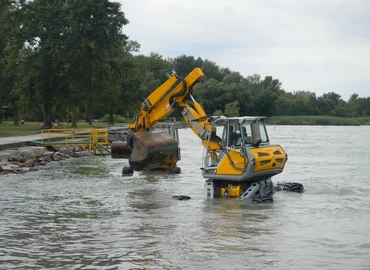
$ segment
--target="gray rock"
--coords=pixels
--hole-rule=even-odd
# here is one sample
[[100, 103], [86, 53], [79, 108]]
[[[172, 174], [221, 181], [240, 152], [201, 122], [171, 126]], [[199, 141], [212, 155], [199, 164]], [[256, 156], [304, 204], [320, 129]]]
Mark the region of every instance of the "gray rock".
[[8, 149], [0, 151], [0, 174], [15, 173], [23, 173], [31, 171], [35, 171], [38, 169], [34, 167], [38, 165], [45, 166], [49, 162], [53, 161], [53, 160], [57, 161], [72, 157], [76, 157], [89, 156], [93, 154], [82, 147], [76, 146], [68, 146], [54, 147], [55, 151], [49, 151], [46, 147], [38, 146], [27, 146], [18, 148]]
[[30, 168], [28, 167], [23, 167], [20, 169], [20, 173], [25, 173], [30, 171]]
[[6, 165], [1, 167], [3, 171], [8, 172], [15, 172], [17, 171], [13, 168], [14, 167], [10, 165]]
[[30, 167], [34, 167], [35, 165], [35, 160], [33, 159], [27, 159], [23, 164], [23, 166]]

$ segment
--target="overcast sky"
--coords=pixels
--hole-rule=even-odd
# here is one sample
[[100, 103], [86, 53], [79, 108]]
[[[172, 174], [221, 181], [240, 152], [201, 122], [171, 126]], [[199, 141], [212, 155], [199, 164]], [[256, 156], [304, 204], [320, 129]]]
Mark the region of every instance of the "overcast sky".
[[283, 89], [289, 92], [304, 90], [315, 92], [318, 97], [330, 91], [339, 94], [347, 101], [351, 94], [356, 93], [361, 97], [370, 97], [370, 1], [366, 0], [244, 0], [121, 0], [123, 13], [130, 22], [123, 30], [132, 40], [139, 42], [141, 46], [140, 53], [146, 55], [153, 51], [165, 57], [176, 57], [184, 54], [211, 60], [221, 67], [227, 67], [246, 76], [258, 73], [263, 77], [269, 75], [281, 80]]

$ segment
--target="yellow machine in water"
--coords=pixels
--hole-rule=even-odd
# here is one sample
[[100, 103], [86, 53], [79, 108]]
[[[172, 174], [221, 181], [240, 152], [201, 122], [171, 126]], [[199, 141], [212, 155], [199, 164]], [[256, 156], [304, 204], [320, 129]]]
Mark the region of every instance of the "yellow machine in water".
[[151, 130], [154, 124], [168, 116], [176, 110], [181, 110], [184, 119], [188, 126], [200, 139], [206, 151], [204, 151], [202, 171], [203, 177], [207, 179], [205, 183], [205, 193], [207, 197], [223, 196], [236, 197], [240, 199], [254, 199], [261, 202], [271, 200], [271, 196], [274, 191], [274, 187], [271, 180], [272, 176], [282, 172], [288, 157], [281, 146], [270, 144], [263, 117], [240, 117], [208, 116], [199, 103], [192, 97], [194, 84], [205, 75], [200, 68], [196, 68], [185, 78], [174, 75], [158, 88], [143, 102], [142, 107], [135, 123], [129, 126], [130, 135], [126, 143], [112, 143], [112, 158], [128, 158], [130, 166], [134, 171], [161, 168], [179, 172], [177, 168], [177, 162], [180, 158], [180, 152], [175, 131], [171, 134], [163, 130]]

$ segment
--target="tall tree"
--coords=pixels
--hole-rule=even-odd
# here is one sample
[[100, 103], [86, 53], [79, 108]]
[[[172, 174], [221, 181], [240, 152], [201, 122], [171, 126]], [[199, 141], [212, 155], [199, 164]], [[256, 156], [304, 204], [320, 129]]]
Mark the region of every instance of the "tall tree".
[[[13, 99], [11, 93], [15, 83], [14, 78], [15, 76], [6, 69], [7, 61], [5, 53], [5, 49], [7, 46], [9, 41], [8, 41], [14, 19], [10, 16], [11, 10], [17, 7], [11, 0], [1, 0], [0, 3], [0, 123], [2, 123], [3, 113], [2, 106], [13, 105], [13, 115], [14, 124], [17, 125], [19, 124], [17, 111], [18, 111], [16, 107], [14, 107], [17, 99]], [[15, 114], [14, 112], [15, 108]]]
[[204, 60], [202, 65], [202, 69], [204, 73], [206, 78], [211, 78], [215, 79], [220, 82], [227, 74], [231, 73], [232, 72], [228, 69], [225, 69], [221, 70], [221, 68], [214, 62], [207, 59], [205, 60]]
[[13, 34], [8, 45], [9, 56], [8, 67], [15, 73], [20, 75], [18, 84], [16, 88], [22, 91], [25, 95], [33, 98], [37, 104], [43, 104], [44, 116], [44, 127], [51, 127], [53, 102], [59, 92], [62, 92], [65, 87], [65, 76], [62, 68], [64, 63], [63, 46], [67, 27], [66, 18], [64, 12], [66, 8], [64, 1], [34, 0], [36, 1], [24, 2], [20, 8], [13, 11], [12, 16], [17, 19], [16, 24], [13, 25]]
[[240, 116], [239, 112], [240, 110], [239, 105], [239, 101], [237, 100], [231, 103], [227, 103], [225, 106], [225, 115], [231, 117], [236, 117]]
[[256, 111], [258, 115], [263, 115], [268, 116], [275, 115], [276, 113], [276, 102], [278, 95], [271, 90], [262, 90], [258, 95], [256, 101]]
[[324, 94], [317, 99], [317, 103], [320, 110], [320, 113], [326, 115], [332, 115], [332, 116], [336, 115], [337, 110], [335, 109], [339, 106], [343, 106], [343, 101], [341, 98], [341, 96], [333, 92], [329, 92]]
[[89, 122], [92, 123], [91, 114], [93, 102], [97, 100], [99, 91], [116, 88], [111, 86], [112, 80], [121, 74], [120, 68], [127, 36], [122, 33], [122, 27], [128, 22], [120, 8], [120, 4], [106, 0], [35, 0], [22, 3], [22, 7], [14, 11], [13, 15], [19, 18], [16, 25], [13, 29], [13, 34], [11, 42], [8, 46], [11, 53], [9, 57], [13, 72], [22, 75], [21, 87], [24, 92], [32, 93], [38, 103], [43, 104], [44, 116], [44, 127], [50, 127], [52, 120], [52, 111], [56, 103], [65, 102], [64, 106], [69, 106], [73, 112], [83, 105], [87, 106]]
[[174, 71], [179, 75], [184, 77], [191, 72], [194, 68], [198, 67], [202, 67], [203, 61], [200, 57], [196, 58], [192, 56], [181, 55], [181, 56], [174, 58], [172, 62], [173, 68]]
[[[67, 33], [68, 41], [66, 45], [66, 56], [69, 63], [66, 71], [71, 81], [71, 86], [75, 94], [78, 93], [77, 104], [85, 104], [87, 108], [87, 118], [90, 125], [92, 125], [92, 114], [94, 102], [101, 101], [99, 93], [112, 90], [111, 95], [116, 95], [115, 89], [119, 88], [120, 77], [122, 73], [121, 67], [126, 53], [125, 48], [128, 38], [122, 31], [122, 27], [128, 23], [123, 12], [120, 9], [120, 4], [116, 2], [111, 2], [107, 0], [68, 0], [69, 7], [68, 12], [68, 28]], [[110, 96], [107, 92], [104, 96]], [[112, 85], [115, 81], [116, 85]]]

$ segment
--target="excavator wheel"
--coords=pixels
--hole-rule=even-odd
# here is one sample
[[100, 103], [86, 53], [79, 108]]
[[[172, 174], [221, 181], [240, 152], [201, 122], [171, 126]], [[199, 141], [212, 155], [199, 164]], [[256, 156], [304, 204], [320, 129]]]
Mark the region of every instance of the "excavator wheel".
[[301, 183], [293, 182], [291, 183], [285, 183], [283, 187], [284, 192], [285, 191], [289, 191], [293, 192], [302, 193], [304, 191], [304, 187]]
[[263, 197], [257, 196], [253, 198], [252, 203], [273, 203], [273, 197], [267, 196], [268, 197]]

